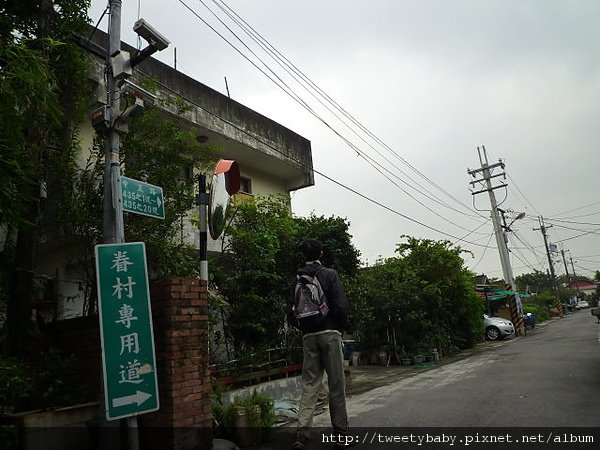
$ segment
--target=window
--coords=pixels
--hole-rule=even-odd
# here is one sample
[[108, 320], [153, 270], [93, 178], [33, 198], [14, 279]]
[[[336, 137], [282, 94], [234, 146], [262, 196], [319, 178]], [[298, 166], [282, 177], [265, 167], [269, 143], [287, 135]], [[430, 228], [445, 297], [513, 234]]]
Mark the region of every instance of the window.
[[248, 178], [241, 177], [240, 180], [240, 191], [241, 193], [252, 194], [251, 184], [251, 180]]

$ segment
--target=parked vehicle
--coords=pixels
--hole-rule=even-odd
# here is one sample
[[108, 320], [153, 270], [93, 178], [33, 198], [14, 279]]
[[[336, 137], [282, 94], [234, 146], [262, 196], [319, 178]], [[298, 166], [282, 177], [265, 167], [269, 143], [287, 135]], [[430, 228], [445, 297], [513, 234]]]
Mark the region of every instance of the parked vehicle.
[[587, 308], [590, 306], [588, 302], [584, 300], [579, 300], [576, 305], [575, 304], [576, 309], [582, 309]]
[[515, 329], [513, 323], [509, 320], [498, 317], [493, 317], [483, 314], [484, 322], [484, 326], [486, 338], [490, 340], [497, 340], [505, 338], [507, 336], [515, 336]]

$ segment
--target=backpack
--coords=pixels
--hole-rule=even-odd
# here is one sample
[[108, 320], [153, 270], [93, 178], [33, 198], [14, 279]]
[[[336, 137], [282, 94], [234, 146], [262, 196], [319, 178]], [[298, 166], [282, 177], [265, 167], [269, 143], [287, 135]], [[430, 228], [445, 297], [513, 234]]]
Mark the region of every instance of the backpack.
[[329, 311], [328, 302], [318, 278], [314, 275], [303, 274], [297, 276], [296, 284], [294, 290], [294, 302], [292, 306], [292, 310], [295, 317], [300, 325], [317, 325], [323, 322]]

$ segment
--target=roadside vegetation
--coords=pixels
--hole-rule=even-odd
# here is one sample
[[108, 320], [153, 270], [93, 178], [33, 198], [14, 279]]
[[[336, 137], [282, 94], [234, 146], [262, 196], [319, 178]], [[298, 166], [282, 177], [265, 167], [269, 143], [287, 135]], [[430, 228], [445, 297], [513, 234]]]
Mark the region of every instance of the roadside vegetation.
[[[0, 39], [0, 236], [4, 237], [0, 255], [0, 317], [7, 318], [0, 326], [0, 406], [0, 414], [27, 409], [66, 406], [98, 394], [77, 390], [77, 364], [66, 351], [58, 351], [45, 337], [52, 324], [44, 317], [31, 318], [32, 307], [53, 294], [47, 278], [36, 274], [39, 253], [63, 251], [73, 272], [80, 281], [84, 299], [82, 315], [97, 315], [96, 285], [93, 246], [102, 242], [103, 142], [98, 137], [91, 154], [82, 154], [78, 129], [91, 102], [88, 56], [70, 41], [72, 34], [87, 35], [89, 0], [61, 0], [57, 9], [52, 2], [9, 2], [1, 8]], [[274, 196], [239, 202], [230, 210], [221, 253], [211, 260], [210, 312], [215, 363], [242, 361], [236, 369], [264, 363], [269, 350], [278, 348], [279, 358], [287, 363], [300, 361], [301, 336], [285, 324], [285, 305], [297, 268], [303, 263], [298, 244], [308, 237], [322, 240], [326, 250], [321, 263], [338, 271], [351, 304], [350, 330], [362, 352], [388, 351], [400, 356], [437, 352], [441, 355], [472, 346], [482, 338], [482, 300], [475, 295], [473, 276], [464, 265], [462, 249], [450, 243], [407, 236], [391, 236], [397, 243], [395, 255], [369, 267], [361, 267], [360, 254], [349, 233], [350, 223], [343, 217], [311, 215], [307, 217], [293, 217], [287, 197]], [[183, 240], [182, 232], [195, 198], [194, 173], [212, 166], [219, 155], [219, 149], [200, 146], [193, 132], [166, 118], [157, 108], [149, 108], [131, 123], [120, 154], [124, 175], [163, 187], [168, 206], [164, 222], [126, 214], [126, 240], [146, 242], [152, 278], [197, 276], [197, 252]], [[549, 317], [557, 294], [563, 300], [574, 293], [553, 289], [544, 273], [536, 273], [516, 278], [521, 291], [528, 287], [539, 294], [526, 301], [525, 311], [535, 312], [540, 320]], [[148, 90], [152, 90], [152, 80], [146, 80]]]
[[596, 272], [594, 280], [580, 276], [576, 277], [572, 276], [568, 278], [564, 275], [558, 276], [554, 283], [548, 274], [540, 271], [536, 271], [518, 276], [515, 280], [519, 292], [525, 292], [531, 295], [523, 300], [523, 305], [524, 313], [531, 313], [535, 314], [538, 322], [542, 322], [560, 313], [557, 310], [557, 304], [565, 305], [571, 301], [586, 300], [592, 306], [596, 306], [599, 296], [598, 290], [592, 294], [588, 294], [567, 288], [567, 284], [571, 281], [600, 281], [600, 273]]
[[[324, 242], [326, 250], [321, 263], [337, 270], [345, 286], [351, 307], [349, 330], [351, 336], [357, 340], [359, 349], [366, 353], [384, 350], [398, 356], [412, 354], [432, 354], [435, 349], [441, 355], [472, 346], [482, 338], [482, 300], [475, 294], [472, 274], [465, 267], [461, 249], [445, 241], [423, 240], [407, 236], [398, 236], [396, 256], [379, 262], [373, 267], [360, 267], [360, 252], [353, 246], [348, 221], [339, 217], [311, 216], [304, 218], [290, 216], [286, 198], [269, 197], [239, 204], [231, 210], [230, 226], [225, 231], [223, 252], [210, 263], [214, 276], [210, 299], [213, 346], [213, 363], [239, 362], [236, 368], [240, 373], [249, 366], [264, 363], [268, 349], [288, 348], [291, 354], [301, 347], [300, 335], [285, 324], [285, 305], [298, 268], [304, 263], [298, 247], [304, 239], [315, 238]], [[293, 356], [298, 363], [300, 355], [297, 351]]]

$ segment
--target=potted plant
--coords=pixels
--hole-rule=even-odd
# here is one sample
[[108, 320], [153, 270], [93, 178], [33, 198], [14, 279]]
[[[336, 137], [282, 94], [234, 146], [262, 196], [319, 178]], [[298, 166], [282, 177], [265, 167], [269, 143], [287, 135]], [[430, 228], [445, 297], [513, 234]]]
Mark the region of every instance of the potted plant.
[[216, 421], [222, 425], [226, 433], [241, 447], [255, 446], [265, 440], [275, 422], [275, 413], [274, 402], [271, 398], [264, 394], [260, 393], [255, 389], [251, 396], [241, 397], [236, 397], [231, 403], [224, 405], [220, 402], [212, 407]]
[[387, 365], [388, 363], [388, 358], [389, 354], [388, 350], [384, 347], [382, 347], [377, 353], [377, 364], [380, 365]]
[[424, 355], [420, 354], [416, 354], [412, 356], [412, 360], [413, 364], [421, 364], [423, 363], [425, 358]]
[[405, 352], [404, 351], [401, 355], [400, 361], [401, 365], [405, 366], [409, 366], [413, 364], [413, 361], [412, 356]]

